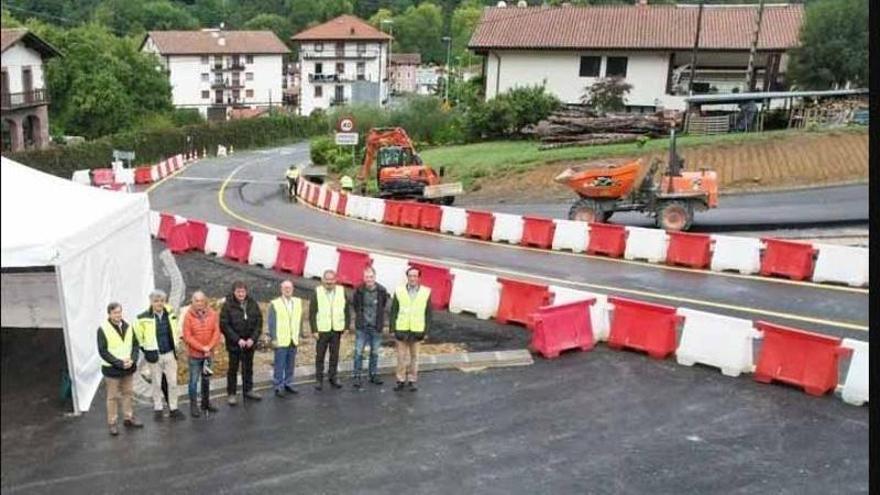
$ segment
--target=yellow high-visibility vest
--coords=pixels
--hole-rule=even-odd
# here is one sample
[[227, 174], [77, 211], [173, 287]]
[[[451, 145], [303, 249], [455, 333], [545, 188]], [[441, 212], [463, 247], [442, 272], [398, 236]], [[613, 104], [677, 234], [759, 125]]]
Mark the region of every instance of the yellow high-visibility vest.
[[[133, 329], [130, 324], [124, 333], [124, 337], [120, 337], [116, 330], [109, 321], [105, 320], [101, 325], [101, 329], [107, 342], [107, 348], [109, 353], [120, 360], [130, 359], [133, 349]], [[102, 359], [102, 366], [107, 367], [112, 367], [112, 364]]]
[[299, 175], [299, 170], [298, 168], [294, 168], [292, 169], [288, 169], [286, 173], [286, 177], [290, 179], [297, 179]]
[[271, 301], [275, 314], [275, 334], [278, 347], [288, 347], [292, 341], [295, 346], [299, 346], [299, 337], [301, 328], [302, 312], [302, 301], [298, 298], [292, 297], [291, 311], [289, 311], [282, 296]]
[[398, 311], [395, 330], [397, 332], [408, 332], [421, 333], [425, 331], [425, 313], [431, 294], [430, 288], [420, 286], [414, 299], [411, 299], [405, 284], [396, 289], [395, 293], [398, 303]]
[[345, 331], [345, 302], [344, 289], [339, 286], [335, 287], [332, 304], [326, 290], [323, 286], [317, 286], [316, 291], [318, 306], [316, 318], [318, 328], [318, 332], [341, 331]]
[[[146, 351], [158, 351], [158, 345], [155, 318], [153, 314], [152, 307], [148, 312], [150, 316], [139, 316], [135, 322], [135, 330], [137, 333], [138, 340], [142, 348]], [[170, 325], [172, 333], [172, 338], [175, 348], [180, 338], [180, 326], [178, 318], [170, 305], [165, 305], [164, 310], [168, 315]]]

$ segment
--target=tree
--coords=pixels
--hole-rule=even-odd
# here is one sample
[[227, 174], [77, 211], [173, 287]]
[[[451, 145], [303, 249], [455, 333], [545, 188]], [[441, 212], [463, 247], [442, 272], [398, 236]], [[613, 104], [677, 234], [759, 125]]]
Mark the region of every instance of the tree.
[[621, 110], [625, 108], [625, 96], [631, 91], [632, 86], [619, 77], [599, 79], [591, 85], [585, 88], [585, 92], [581, 98], [581, 102], [601, 113]]
[[441, 8], [431, 2], [425, 2], [415, 7], [410, 7], [401, 15], [395, 17], [395, 37], [399, 45], [398, 53], [409, 52], [415, 52], [420, 53], [424, 62], [445, 63], [446, 57], [445, 45], [442, 41], [443, 33], [443, 16]]
[[868, 0], [819, 0], [807, 6], [801, 33], [801, 46], [794, 50], [788, 73], [794, 83], [804, 89], [824, 89], [845, 86], [848, 82], [860, 87], [868, 83]]
[[293, 33], [292, 25], [290, 21], [279, 15], [275, 14], [259, 14], [248, 21], [243, 25], [243, 29], [248, 30], [266, 30], [271, 31], [277, 35], [281, 40], [287, 42]]
[[148, 30], [168, 30], [179, 29], [183, 30], [194, 29], [199, 26], [199, 21], [184, 8], [165, 0], [152, 1], [144, 3], [127, 0], [105, 0], [95, 10], [94, 19], [106, 26], [112, 31], [119, 34], [140, 34]]
[[459, 56], [470, 60], [470, 53], [467, 46], [478, 22], [482, 14], [482, 6], [477, 0], [470, 0], [462, 3], [452, 14], [451, 23], [452, 50], [453, 56]]

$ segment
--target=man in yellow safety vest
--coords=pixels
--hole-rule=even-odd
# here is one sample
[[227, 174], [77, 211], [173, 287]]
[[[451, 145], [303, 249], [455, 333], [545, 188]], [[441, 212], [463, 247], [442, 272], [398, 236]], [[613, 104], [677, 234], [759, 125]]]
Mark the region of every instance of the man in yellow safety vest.
[[297, 394], [294, 385], [293, 378], [296, 353], [299, 345], [303, 312], [302, 307], [302, 300], [293, 296], [294, 288], [292, 281], [288, 279], [283, 281], [280, 286], [281, 296], [272, 300], [268, 310], [268, 328], [274, 352], [274, 358], [273, 381], [276, 397], [282, 398], [286, 397], [285, 391], [290, 394]]
[[[161, 421], [163, 417], [164, 401], [167, 400], [169, 408], [169, 418], [180, 421], [186, 417], [178, 409], [177, 363], [176, 349], [180, 336], [180, 328], [178, 319], [172, 307], [166, 303], [166, 294], [160, 290], [154, 290], [150, 295], [150, 308], [138, 315], [135, 325], [136, 335], [150, 371], [155, 420]], [[165, 389], [163, 398], [163, 384]]]
[[352, 178], [347, 175], [343, 175], [340, 180], [340, 186], [343, 191], [350, 193], [354, 187], [354, 183]]
[[315, 389], [319, 391], [323, 390], [324, 363], [326, 352], [329, 346], [330, 353], [328, 371], [329, 381], [332, 387], [337, 389], [342, 387], [337, 380], [337, 374], [340, 339], [342, 334], [349, 326], [350, 317], [343, 287], [336, 284], [336, 271], [327, 269], [322, 275], [322, 284], [317, 287], [310, 300], [309, 315], [310, 326], [313, 332], [317, 332], [315, 374], [316, 382]]
[[420, 281], [421, 271], [415, 267], [411, 267], [406, 271], [407, 283], [397, 288], [392, 298], [389, 321], [391, 332], [395, 335], [397, 360], [395, 391], [402, 391], [406, 385], [413, 392], [417, 390], [418, 359], [420, 343], [426, 336], [431, 325], [432, 317], [430, 302], [431, 289], [427, 287], [421, 286]]
[[286, 176], [288, 184], [288, 190], [289, 198], [294, 199], [296, 198], [296, 192], [299, 174], [300, 173], [299, 168], [295, 165], [291, 165], [287, 171]]
[[97, 342], [98, 352], [102, 362], [101, 369], [105, 379], [107, 399], [107, 414], [110, 434], [114, 436], [118, 435], [117, 423], [118, 419], [118, 403], [121, 402], [124, 416], [124, 425], [129, 428], [140, 428], [144, 425], [135, 418], [133, 410], [133, 377], [136, 370], [136, 365], [138, 354], [138, 341], [134, 330], [123, 318], [122, 306], [116, 302], [112, 302], [107, 306], [108, 319], [101, 324], [97, 332]]

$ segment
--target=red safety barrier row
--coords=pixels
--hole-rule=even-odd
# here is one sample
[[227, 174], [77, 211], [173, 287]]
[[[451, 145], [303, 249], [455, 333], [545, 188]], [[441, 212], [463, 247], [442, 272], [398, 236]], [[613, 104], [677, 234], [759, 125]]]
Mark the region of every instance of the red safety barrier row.
[[[799, 281], [811, 279], [818, 250], [810, 244], [776, 239], [763, 239], [766, 245], [761, 254], [760, 275], [784, 277]], [[665, 264], [675, 266], [682, 266], [695, 269], [708, 269], [712, 263], [714, 239], [706, 234], [679, 232], [668, 232], [669, 240]], [[443, 210], [439, 205], [410, 201], [384, 200], [383, 224], [439, 232], [443, 219]], [[599, 223], [591, 223], [588, 230], [589, 238], [586, 248], [588, 254], [620, 258], [626, 251], [628, 232], [623, 225]], [[523, 216], [523, 231], [520, 245], [548, 249], [553, 247], [557, 226], [553, 219], [530, 216]], [[462, 235], [483, 240], [491, 240], [494, 226], [494, 214], [486, 211], [466, 210], [467, 224]], [[331, 203], [326, 199], [322, 205], [317, 204], [319, 186], [304, 181], [298, 193], [308, 203], [328, 211]], [[348, 196], [341, 194], [335, 213], [344, 215]], [[854, 284], [867, 285], [867, 275], [863, 281]]]
[[[546, 285], [504, 278], [492, 278], [501, 286], [495, 319], [500, 323], [513, 322], [527, 325], [532, 331], [531, 348], [549, 359], [568, 349], [591, 350], [595, 344], [593, 321], [604, 321], [605, 315], [595, 319], [596, 299], [587, 297], [583, 300], [553, 306], [552, 291]], [[847, 356], [852, 350], [843, 347], [839, 338], [759, 321], [753, 325], [764, 334], [759, 348], [754, 380], [764, 383], [780, 382], [798, 386], [811, 395], [824, 395], [834, 390], [839, 381], [838, 370], [841, 358]], [[642, 351], [657, 359], [667, 358], [677, 350], [677, 332], [684, 322], [684, 316], [677, 313], [677, 308], [620, 297], [609, 296], [607, 300], [610, 306], [608, 344], [610, 348]], [[177, 253], [193, 249], [203, 251], [210, 228], [219, 228], [196, 220], [183, 220], [168, 213], [161, 213], [155, 235], [163, 236], [170, 250]], [[408, 266], [420, 268], [422, 284], [432, 289], [431, 305], [436, 309], [444, 309], [448, 307], [456, 280], [449, 267], [408, 259]], [[273, 269], [301, 276], [308, 256], [308, 245], [300, 240], [279, 236]], [[338, 247], [338, 260], [336, 268], [339, 282], [350, 287], [361, 284], [364, 268], [372, 264], [371, 254], [367, 252]], [[227, 244], [223, 252], [224, 257], [243, 263], [248, 263], [253, 235], [247, 230], [229, 227]], [[702, 251], [704, 239], [688, 238], [684, 242], [696, 242]], [[485, 291], [498, 290], [486, 286]]]
[[[195, 154], [178, 154], [160, 162], [159, 164], [150, 166], [143, 166], [134, 168], [133, 177], [135, 184], [148, 184], [166, 177], [180, 169], [188, 163], [195, 159]], [[121, 190], [126, 190], [126, 184], [117, 180], [116, 173], [110, 168], [90, 169], [89, 174], [90, 182], [93, 186], [116, 191]]]

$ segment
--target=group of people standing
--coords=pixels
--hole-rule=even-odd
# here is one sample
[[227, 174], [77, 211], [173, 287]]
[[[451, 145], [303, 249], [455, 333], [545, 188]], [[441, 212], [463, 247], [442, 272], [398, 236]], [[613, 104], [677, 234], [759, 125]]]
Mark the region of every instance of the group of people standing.
[[[263, 329], [263, 314], [243, 282], [235, 282], [219, 312], [209, 307], [206, 295], [201, 290], [193, 293], [190, 307], [180, 322], [175, 310], [168, 303], [164, 292], [157, 290], [150, 293], [150, 306], [130, 324], [124, 320], [121, 304], [113, 302], [107, 306], [108, 317], [97, 330], [97, 344], [106, 385], [108, 422], [111, 435], [118, 435], [118, 404], [122, 405], [124, 427], [142, 428], [133, 411], [133, 381], [141, 351], [150, 372], [154, 417], [163, 421], [166, 402], [171, 420], [186, 419], [177, 406], [177, 354], [181, 337], [189, 359], [188, 391], [191, 417], [198, 417], [219, 411], [210, 401], [210, 382], [213, 352], [223, 336], [229, 360], [227, 375], [227, 404], [237, 405], [238, 373], [241, 368], [243, 400], [259, 401], [262, 397], [253, 390], [253, 369], [255, 346]], [[301, 339], [309, 336], [301, 322], [308, 317], [310, 333], [316, 334], [315, 391], [324, 390], [325, 360], [329, 351], [326, 375], [330, 388], [339, 389], [338, 364], [341, 335], [353, 325], [356, 332], [352, 385], [357, 389], [364, 387], [363, 356], [365, 349], [370, 347], [366, 381], [377, 386], [384, 384], [378, 373], [378, 355], [386, 328], [395, 338], [397, 359], [395, 391], [417, 390], [419, 348], [431, 325], [430, 289], [420, 284], [421, 272], [412, 266], [406, 272], [407, 281], [390, 294], [377, 280], [374, 268], [364, 269], [363, 284], [354, 289], [349, 300], [342, 285], [337, 284], [335, 270], [326, 270], [319, 285], [310, 296], [307, 316], [301, 298], [295, 296], [293, 282], [285, 279], [280, 285], [280, 295], [270, 302], [267, 314], [268, 333], [274, 350], [273, 385], [275, 397], [284, 398], [298, 393], [294, 385], [295, 360]]]

